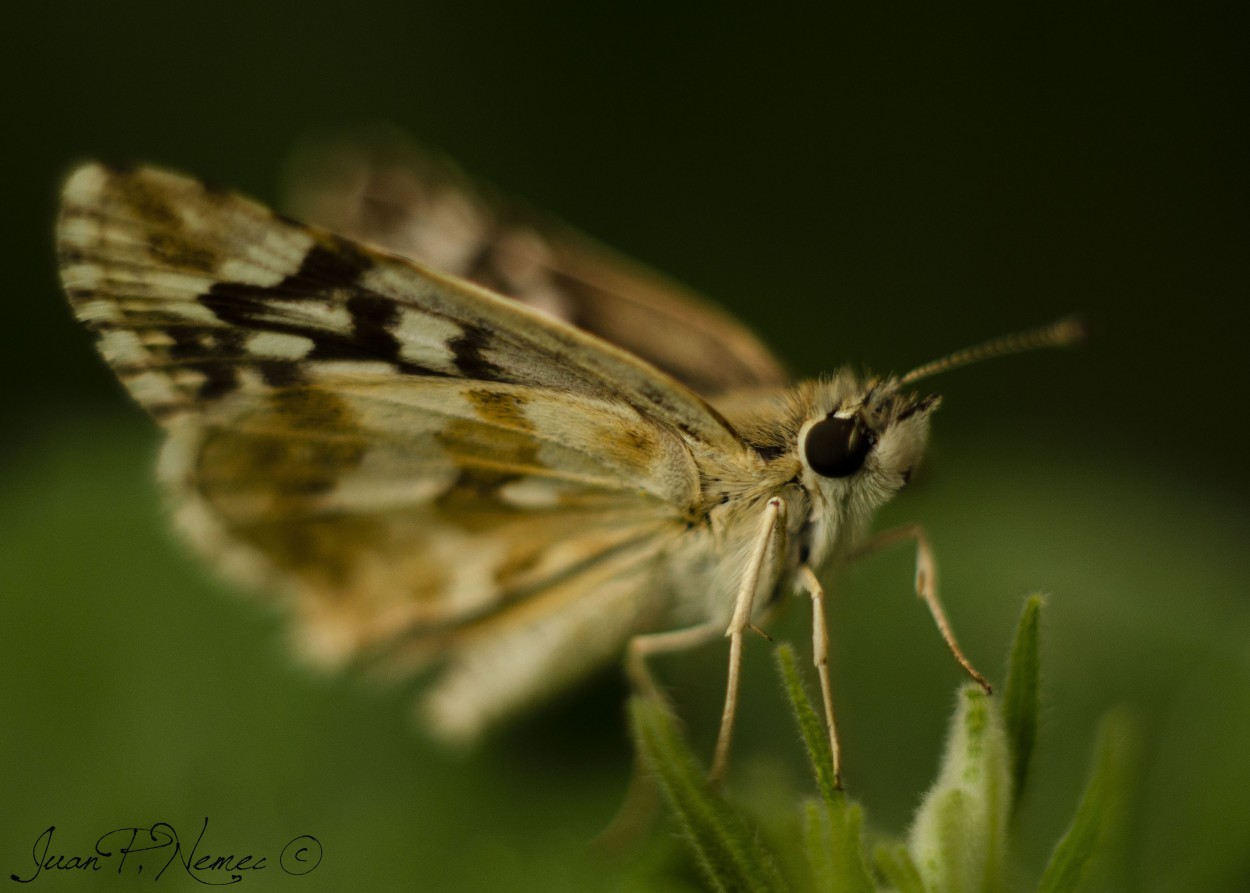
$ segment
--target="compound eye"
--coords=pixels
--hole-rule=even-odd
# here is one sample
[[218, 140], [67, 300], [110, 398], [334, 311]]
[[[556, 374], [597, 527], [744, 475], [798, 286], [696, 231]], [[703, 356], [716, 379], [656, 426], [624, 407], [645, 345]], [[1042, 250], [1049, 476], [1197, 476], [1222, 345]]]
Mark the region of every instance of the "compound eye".
[[823, 477], [838, 478], [849, 476], [860, 469], [875, 441], [874, 434], [859, 421], [858, 417], [844, 418], [832, 415], [810, 426], [802, 446], [805, 460], [811, 469]]

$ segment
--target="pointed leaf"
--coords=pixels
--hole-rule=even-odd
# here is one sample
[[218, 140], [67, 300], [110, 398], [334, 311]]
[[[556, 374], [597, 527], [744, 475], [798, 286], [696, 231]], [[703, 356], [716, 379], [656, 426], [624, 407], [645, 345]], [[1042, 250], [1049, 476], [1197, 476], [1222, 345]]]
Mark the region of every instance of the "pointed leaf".
[[878, 846], [874, 852], [874, 860], [878, 870], [898, 893], [926, 893], [924, 882], [905, 845], [900, 843], [887, 846]]
[[1040, 595], [1033, 595], [1027, 600], [1018, 625], [1010, 656], [1008, 677], [1003, 696], [1002, 707], [1011, 756], [1012, 795], [1013, 803], [1018, 803], [1026, 781], [1039, 723], [1040, 701], [1040, 671], [1039, 638], [1040, 614], [1043, 601]]
[[764, 848], [751, 828], [706, 781], [705, 772], [677, 730], [674, 719], [664, 706], [636, 696], [629, 703], [631, 724], [637, 748], [646, 766], [654, 775], [705, 875], [715, 889], [727, 891], [747, 890], [756, 891], [785, 890], [786, 886], [769, 851]]
[[1106, 852], [1113, 839], [1112, 829], [1122, 826], [1127, 807], [1129, 782], [1136, 762], [1136, 733], [1133, 723], [1124, 712], [1115, 712], [1103, 720], [1098, 736], [1094, 768], [1072, 823], [1058, 843], [1044, 872], [1038, 888], [1039, 893], [1065, 893], [1074, 889], [1097, 857]]
[[809, 862], [816, 877], [818, 889], [850, 893], [870, 893], [875, 889], [862, 839], [862, 811], [858, 805], [850, 802], [842, 791], [834, 787], [831, 747], [825, 722], [817, 713], [798, 674], [794, 650], [789, 644], [783, 644], [776, 649], [776, 658], [783, 685], [797, 721], [822, 797], [820, 806], [808, 805], [805, 834]]
[[788, 644], [782, 644], [774, 651], [782, 683], [794, 714], [822, 797], [827, 804], [832, 804], [842, 796], [834, 784], [831, 746], [824, 720], [820, 718], [809, 697], [798, 673], [794, 648]]

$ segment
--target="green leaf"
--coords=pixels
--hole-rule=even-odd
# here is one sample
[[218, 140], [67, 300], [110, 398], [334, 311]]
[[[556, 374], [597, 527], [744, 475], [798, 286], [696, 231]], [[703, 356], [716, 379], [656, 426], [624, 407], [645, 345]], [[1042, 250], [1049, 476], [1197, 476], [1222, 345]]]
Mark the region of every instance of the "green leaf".
[[817, 786], [824, 801], [831, 805], [842, 796], [835, 786], [833, 774], [831, 745], [825, 723], [814, 708], [798, 673], [794, 648], [787, 643], [779, 645], [774, 652], [782, 683], [794, 714], [817, 781]]
[[633, 697], [629, 705], [631, 724], [637, 748], [645, 764], [655, 777], [705, 875], [715, 889], [725, 891], [766, 891], [787, 889], [771, 853], [760, 844], [755, 833], [706, 781], [705, 772], [678, 731], [673, 717], [665, 707], [645, 698]]
[[840, 793], [832, 803], [808, 801], [805, 817], [805, 841], [808, 859], [816, 884], [814, 889], [836, 893], [872, 893], [876, 890], [864, 848], [862, 832], [862, 809]]
[[830, 842], [832, 832], [826, 805], [815, 800], [807, 800], [804, 804], [804, 844], [814, 883], [814, 888], [818, 890], [833, 890], [835, 872], [832, 849]]
[[817, 713], [798, 674], [794, 650], [789, 644], [782, 644], [776, 650], [776, 659], [783, 685], [797, 721], [821, 794], [821, 804], [811, 803], [806, 807], [804, 840], [817, 889], [839, 893], [871, 893], [875, 890], [862, 839], [862, 810], [834, 786], [831, 747], [824, 721]]
[[1008, 677], [1003, 696], [1002, 708], [1010, 750], [1013, 803], [1018, 803], [1026, 781], [1039, 725], [1040, 703], [1040, 672], [1039, 639], [1040, 614], [1043, 600], [1039, 594], [1028, 597], [1018, 625], [1010, 656]]
[[878, 846], [874, 853], [874, 861], [879, 871], [898, 893], [926, 893], [923, 880], [905, 845], [900, 843], [887, 846]]
[[969, 685], [961, 689], [937, 783], [926, 796], [919, 809], [909, 839], [909, 850], [927, 890], [935, 893], [970, 893], [1000, 889], [1006, 845], [1006, 827], [1010, 804], [1010, 757], [999, 711], [979, 686]]
[[1094, 768], [1071, 825], [1057, 845], [1045, 870], [1038, 888], [1039, 893], [1066, 893], [1074, 889], [1098, 857], [1106, 853], [1115, 842], [1110, 830], [1122, 827], [1127, 808], [1129, 783], [1136, 763], [1137, 739], [1135, 726], [1124, 712], [1115, 712], [1104, 719], [1099, 729]]

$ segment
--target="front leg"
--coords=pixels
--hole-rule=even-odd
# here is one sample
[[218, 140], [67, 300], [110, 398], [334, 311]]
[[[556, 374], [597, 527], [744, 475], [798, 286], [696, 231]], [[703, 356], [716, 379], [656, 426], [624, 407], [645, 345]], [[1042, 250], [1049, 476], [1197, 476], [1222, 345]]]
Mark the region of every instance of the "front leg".
[[626, 656], [626, 671], [635, 691], [663, 706], [670, 707], [668, 700], [655, 681], [648, 665], [648, 658], [657, 655], [692, 650], [718, 637], [722, 631], [716, 623], [705, 622], [694, 626], [674, 630], [636, 635], [628, 642]]
[[925, 601], [942, 636], [952, 654], [965, 671], [982, 687], [987, 694], [992, 694], [992, 686], [971, 664], [958, 645], [937, 593], [936, 568], [932, 552], [922, 527], [918, 524], [909, 524], [874, 535], [851, 553], [850, 558], [854, 560], [898, 543], [912, 540], [916, 541], [916, 568], [915, 585], [917, 595]]
[[813, 662], [820, 682], [831, 755], [831, 767], [834, 788], [841, 790], [842, 786], [840, 767], [840, 753], [828, 666], [828, 633], [824, 608], [825, 600], [824, 590], [813, 570], [806, 564], [799, 568], [796, 578], [797, 583], [807, 591], [812, 601]]
[[741, 664], [742, 635], [751, 625], [754, 600], [763, 567], [771, 561], [773, 567], [779, 567], [779, 559], [785, 548], [786, 519], [787, 515], [786, 503], [780, 497], [773, 497], [767, 502], [756, 539], [736, 597], [734, 612], [725, 634], [730, 640], [730, 652], [725, 701], [709, 779], [714, 782], [723, 777], [728, 761], [733, 726], [736, 713]]

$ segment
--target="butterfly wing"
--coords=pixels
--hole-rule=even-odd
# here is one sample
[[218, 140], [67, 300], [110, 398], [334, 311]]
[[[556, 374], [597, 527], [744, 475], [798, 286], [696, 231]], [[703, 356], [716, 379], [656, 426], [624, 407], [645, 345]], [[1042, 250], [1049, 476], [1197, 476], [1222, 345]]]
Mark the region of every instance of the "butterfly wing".
[[334, 230], [420, 260], [446, 272], [474, 281], [623, 347], [707, 397], [738, 389], [771, 388], [789, 383], [784, 368], [749, 330], [693, 292], [560, 224], [542, 218], [472, 182], [452, 163], [395, 137], [308, 151], [296, 162], [292, 202], [301, 216]]
[[285, 219], [250, 201], [156, 169], [118, 171], [91, 164], [67, 182], [58, 233], [63, 282], [78, 317], [98, 333], [100, 349], [134, 396], [169, 432], [160, 467], [190, 538], [217, 561], [251, 578], [287, 584], [304, 622], [306, 643], [326, 657], [353, 657], [365, 652], [418, 661], [432, 654], [450, 655], [452, 666], [430, 698], [436, 724], [449, 735], [470, 736], [491, 720], [608, 657], [662, 609], [649, 595], [657, 556], [699, 511], [700, 485], [694, 452], [743, 453], [746, 448], [720, 416], [687, 388], [626, 352], [514, 301], [415, 263]]
[[184, 177], [153, 169], [117, 170], [89, 164], [68, 180], [57, 234], [62, 281], [79, 318], [99, 333], [101, 350], [139, 402], [165, 424], [247, 387], [292, 385], [313, 367], [347, 372], [384, 371], [401, 379], [451, 378], [552, 388], [626, 403], [697, 442], [729, 450], [741, 444], [731, 428], [703, 399], [638, 357], [528, 307], [459, 278], [336, 235], [280, 217], [262, 205]]
[[163, 454], [162, 478], [180, 501], [179, 524], [201, 548], [263, 587], [294, 590], [302, 649], [326, 662], [360, 657], [393, 673], [422, 666], [431, 657], [450, 656], [455, 668], [431, 701], [435, 724], [446, 736], [471, 737], [489, 720], [609, 659], [630, 635], [655, 622], [665, 608], [652, 581], [656, 556], [686, 530], [683, 515], [698, 503], [697, 474], [680, 440], [626, 405], [546, 389], [439, 379], [395, 382], [390, 374], [318, 378], [308, 385], [227, 398], [184, 428], [175, 427]]

